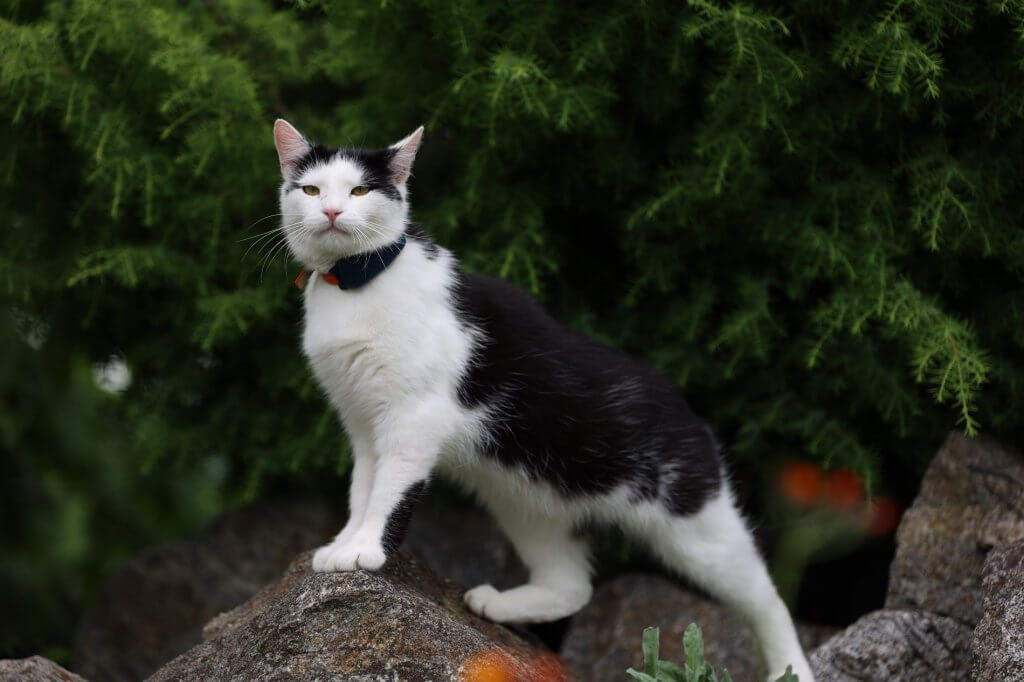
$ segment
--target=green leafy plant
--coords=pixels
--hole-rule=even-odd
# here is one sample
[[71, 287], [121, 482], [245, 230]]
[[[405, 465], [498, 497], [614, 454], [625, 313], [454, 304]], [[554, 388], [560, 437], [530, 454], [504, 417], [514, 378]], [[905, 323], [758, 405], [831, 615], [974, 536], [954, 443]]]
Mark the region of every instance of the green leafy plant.
[[[642, 672], [631, 668], [626, 671], [632, 679], [644, 682], [732, 682], [731, 678], [727, 671], [723, 671], [720, 677], [704, 658], [704, 647], [701, 629], [694, 623], [690, 623], [684, 633], [683, 642], [686, 659], [683, 666], [659, 658], [660, 638], [660, 629], [656, 627], [648, 627], [643, 631], [642, 645], [644, 660], [644, 668]], [[775, 682], [798, 682], [798, 676], [793, 674], [788, 666], [787, 671]]]

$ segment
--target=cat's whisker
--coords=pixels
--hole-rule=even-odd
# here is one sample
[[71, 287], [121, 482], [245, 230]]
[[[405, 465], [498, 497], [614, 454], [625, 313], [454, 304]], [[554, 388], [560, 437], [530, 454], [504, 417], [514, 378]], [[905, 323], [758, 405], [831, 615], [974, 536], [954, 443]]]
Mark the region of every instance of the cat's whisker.
[[271, 229], [257, 234], [243, 237], [238, 240], [240, 242], [255, 239], [263, 235], [270, 234], [274, 232], [281, 231], [296, 225], [302, 224], [304, 221], [300, 218], [299, 220], [292, 222], [286, 222]]
[[380, 236], [384, 237], [388, 236], [387, 232], [383, 228], [386, 227], [382, 225], [376, 226], [369, 220], [364, 222], [361, 226], [372, 232], [374, 236]]
[[273, 241], [276, 235], [268, 235], [264, 237], [264, 238], [249, 245], [242, 257], [243, 261], [253, 249], [262, 243], [262, 245], [257, 253], [262, 252], [262, 246], [266, 246], [265, 245], [267, 241]]
[[262, 282], [262, 275], [264, 264], [269, 256], [281, 243], [276, 243], [273, 248], [261, 257], [257, 267], [259, 271], [261, 280]]
[[[282, 227], [257, 236], [256, 240], [251, 243], [242, 257], [243, 260], [248, 255], [250, 251], [262, 242], [264, 247], [268, 241], [272, 240], [277, 233], [282, 233], [286, 235], [288, 231], [287, 226]], [[261, 245], [259, 252], [262, 252], [262, 247]]]
[[254, 226], [263, 221], [272, 218], [276, 217], [297, 216], [301, 216], [301, 213], [279, 213], [275, 214], [271, 214], [263, 217], [257, 220], [248, 226], [245, 231], [251, 230]]
[[366, 251], [369, 247], [369, 241], [366, 236], [359, 231], [355, 229], [352, 233], [360, 245], [360, 251]]
[[[273, 235], [277, 232], [279, 236], [286, 238], [291, 234], [294, 234], [298, 229], [302, 229], [304, 226], [303, 221], [297, 221], [299, 222], [281, 226], [278, 230], [272, 231], [267, 235]], [[254, 243], [259, 243], [259, 239]]]
[[387, 236], [387, 233], [381, 229], [375, 227], [367, 223], [361, 226], [370, 232], [375, 236]]
[[259, 247], [256, 254], [258, 257], [262, 257], [269, 251], [271, 251], [281, 244], [287, 242], [287, 237], [284, 235], [279, 235], [262, 243]]
[[261, 283], [263, 281], [263, 277], [267, 269], [272, 265], [274, 258], [281, 253], [287, 246], [287, 241], [283, 241], [268, 253], [260, 270], [259, 279]]
[[275, 232], [281, 231], [287, 227], [282, 225], [274, 228], [270, 230], [253, 235], [249, 236], [243, 237], [237, 240], [238, 243], [251, 240], [256, 239], [264, 235], [271, 234]]
[[272, 253], [281, 246], [287, 245], [288, 235], [286, 234], [281, 234], [275, 238], [263, 243], [260, 247], [258, 254], [263, 256], [260, 261], [261, 263]]
[[[264, 257], [261, 261], [260, 273], [259, 277], [261, 282], [266, 271], [272, 266], [274, 259], [286, 251], [288, 244], [287, 235], [284, 235], [274, 246], [269, 249]], [[291, 231], [301, 233], [301, 236], [307, 236], [316, 230], [300, 222], [291, 226]], [[287, 259], [284, 260], [282, 266], [287, 266]]]

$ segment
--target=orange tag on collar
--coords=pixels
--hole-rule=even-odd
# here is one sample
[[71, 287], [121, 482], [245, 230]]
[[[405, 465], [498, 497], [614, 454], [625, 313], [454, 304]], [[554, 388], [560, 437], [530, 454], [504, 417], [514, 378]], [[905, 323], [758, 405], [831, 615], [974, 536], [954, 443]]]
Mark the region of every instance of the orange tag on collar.
[[338, 286], [340, 283], [338, 277], [330, 273], [323, 273], [321, 276], [324, 281], [334, 286]]
[[294, 285], [297, 289], [302, 290], [307, 284], [311, 275], [311, 271], [307, 269], [303, 268], [294, 280]]

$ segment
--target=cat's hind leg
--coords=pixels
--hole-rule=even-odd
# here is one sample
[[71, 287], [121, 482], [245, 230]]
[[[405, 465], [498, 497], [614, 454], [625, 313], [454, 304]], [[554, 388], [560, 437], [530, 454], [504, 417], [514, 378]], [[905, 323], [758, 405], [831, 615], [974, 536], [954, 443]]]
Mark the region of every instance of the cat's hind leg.
[[529, 582], [511, 589], [500, 591], [489, 585], [481, 585], [465, 593], [465, 601], [474, 612], [495, 622], [549, 622], [575, 613], [589, 601], [592, 592], [588, 551], [585, 540], [574, 537], [572, 524], [568, 520], [537, 516], [515, 508], [513, 504], [499, 506], [490, 504], [491, 510], [498, 523], [508, 536], [529, 572]]
[[687, 577], [743, 617], [751, 627], [760, 646], [772, 680], [782, 675], [788, 664], [799, 677], [800, 682], [813, 682], [813, 676], [799, 642], [787, 607], [778, 595], [746, 524], [737, 510], [727, 487], [723, 485], [718, 495], [707, 502], [699, 512], [686, 516], [678, 516], [662, 509], [647, 509], [637, 527], [646, 538], [655, 554], [671, 569]]

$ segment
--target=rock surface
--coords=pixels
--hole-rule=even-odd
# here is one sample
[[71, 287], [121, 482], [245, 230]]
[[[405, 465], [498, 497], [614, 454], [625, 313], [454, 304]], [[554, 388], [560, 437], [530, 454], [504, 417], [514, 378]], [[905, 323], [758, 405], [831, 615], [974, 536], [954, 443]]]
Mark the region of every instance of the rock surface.
[[294, 561], [282, 578], [264, 588], [249, 601], [212, 621], [204, 630], [204, 642], [164, 666], [150, 679], [156, 682], [185, 679], [208, 680], [417, 680], [486, 679], [551, 680], [568, 679], [557, 659], [506, 628], [477, 617], [463, 608], [461, 588], [429, 572], [417, 561], [401, 551], [378, 572], [314, 573], [310, 570], [310, 551]]
[[993, 550], [985, 562], [983, 579], [984, 601], [984, 614], [975, 631], [972, 643], [972, 668], [975, 680], [1024, 680], [1024, 541]]
[[970, 680], [970, 647], [971, 629], [957, 620], [929, 613], [893, 610], [880, 610], [866, 615], [811, 653], [809, 661], [817, 682], [859, 682], [869, 680], [911, 682], [966, 682]]
[[[102, 585], [91, 610], [76, 633], [73, 657], [74, 667], [95, 682], [134, 682], [151, 674], [163, 664], [201, 641], [202, 626], [215, 616], [242, 603], [268, 583], [279, 577], [295, 556], [328, 540], [344, 525], [344, 514], [321, 506], [292, 502], [274, 502], [254, 505], [227, 513], [198, 536], [161, 544], [129, 559]], [[473, 506], [451, 504], [430, 494], [415, 513], [404, 547], [423, 559], [435, 572], [468, 588], [487, 582], [503, 588], [524, 582], [527, 575], [508, 541], [487, 515]]]
[[76, 632], [72, 667], [94, 682], [136, 682], [200, 641], [203, 625], [214, 616], [241, 603], [280, 574], [299, 553], [324, 541], [340, 528], [339, 521], [321, 507], [292, 503], [263, 503], [227, 513], [198, 537], [165, 543], [146, 550], [125, 562], [101, 587], [92, 609]]
[[[763, 666], [752, 634], [740, 618], [721, 605], [687, 591], [661, 576], [644, 574], [631, 574], [618, 577], [598, 589], [590, 603], [573, 619], [561, 652], [564, 660], [577, 679], [589, 682], [620, 682], [625, 679], [624, 671], [631, 666], [642, 671], [641, 637], [644, 627], [659, 626], [661, 633], [661, 658], [679, 662], [685, 660], [682, 637], [686, 627], [693, 621], [701, 627], [704, 637], [706, 659], [718, 670], [727, 669], [734, 680], [740, 681], [761, 679]], [[809, 651], [836, 632], [835, 628], [799, 625], [798, 630], [805, 650]]]
[[86, 682], [83, 678], [65, 669], [54, 662], [40, 656], [33, 656], [28, 658], [0, 660], [0, 682]]
[[973, 627], [982, 617], [981, 575], [986, 555], [994, 547], [1024, 539], [1024, 457], [983, 437], [969, 438], [954, 432], [947, 439], [926, 472], [919, 495], [905, 514], [897, 532], [897, 552], [891, 567], [886, 609], [918, 609], [952, 617]]

